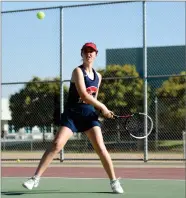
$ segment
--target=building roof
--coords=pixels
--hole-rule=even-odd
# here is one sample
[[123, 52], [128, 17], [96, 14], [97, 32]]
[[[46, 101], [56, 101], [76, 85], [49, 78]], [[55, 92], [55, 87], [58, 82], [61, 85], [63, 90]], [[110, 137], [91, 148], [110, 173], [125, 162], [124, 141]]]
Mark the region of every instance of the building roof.
[[[185, 45], [181, 45], [179, 46], [171, 46], [151, 47], [147, 47], [147, 64], [148, 70], [147, 68], [148, 75], [165, 75], [180, 74], [180, 72], [185, 71], [185, 49], [186, 49]], [[115, 65], [113, 64], [123, 65], [128, 64], [135, 65], [137, 70], [142, 77], [143, 73], [143, 50], [142, 46], [137, 48], [127, 48], [111, 49], [107, 49], [106, 52], [106, 64], [109, 65]]]

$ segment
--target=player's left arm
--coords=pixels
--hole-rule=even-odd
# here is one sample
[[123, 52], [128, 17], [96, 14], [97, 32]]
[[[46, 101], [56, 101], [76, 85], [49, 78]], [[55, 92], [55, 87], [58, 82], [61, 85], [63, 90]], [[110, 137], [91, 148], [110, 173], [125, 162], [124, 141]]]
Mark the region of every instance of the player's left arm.
[[95, 97], [97, 99], [98, 94], [100, 85], [101, 85], [102, 78], [101, 74], [97, 72], [98, 78], [99, 78], [98, 87]]

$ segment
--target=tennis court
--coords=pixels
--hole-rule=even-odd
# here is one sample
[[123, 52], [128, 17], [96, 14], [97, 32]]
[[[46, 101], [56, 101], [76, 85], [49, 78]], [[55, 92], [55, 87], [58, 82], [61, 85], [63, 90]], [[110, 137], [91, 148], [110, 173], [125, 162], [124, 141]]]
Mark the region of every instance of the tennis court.
[[173, 198], [177, 197], [181, 198], [185, 198], [185, 173], [184, 164], [183, 162], [178, 166], [162, 166], [146, 165], [142, 166], [142, 162], [133, 166], [129, 163], [115, 168], [117, 176], [121, 177], [120, 181], [125, 190], [125, 194], [113, 194], [110, 188], [109, 181], [104, 171], [101, 167], [94, 167], [86, 166], [84, 167], [79, 165], [72, 167], [64, 166], [53, 166], [48, 168], [41, 180], [39, 187], [31, 191], [24, 189], [21, 184], [25, 179], [33, 174], [35, 167], [31, 167], [27, 165], [17, 166], [15, 165], [2, 167], [2, 197], [16, 197], [21, 196], [26, 198], [35, 197], [39, 198], [50, 197], [54, 198], [65, 197], [73, 198], [74, 197], [78, 198], [87, 197], [100, 197], [105, 198], [110, 197], [143, 198]]
[[[58, 6], [51, 5], [49, 6], [28, 2], [24, 9], [15, 6], [13, 2], [3, 3], [2, 22], [3, 35], [2, 39], [3, 45], [2, 77], [3, 125], [4, 130], [1, 134], [2, 166], [1, 192], [2, 198], [36, 198], [89, 198], [93, 197], [108, 198], [114, 197], [135, 198], [185, 198], [186, 161], [185, 114], [185, 58], [185, 26], [186, 6], [185, 2], [116, 1], [106, 2], [64, 4], [60, 2]], [[68, 98], [72, 70], [82, 62], [81, 51], [82, 45], [87, 41], [96, 42], [99, 52], [94, 69], [101, 74], [103, 78], [99, 91], [100, 100], [114, 112], [118, 115], [123, 115], [128, 112], [143, 112], [151, 117], [154, 124], [153, 130], [150, 137], [144, 141], [134, 139], [131, 135], [125, 133], [124, 121], [102, 119], [102, 129], [105, 143], [113, 160], [116, 176], [121, 178], [120, 182], [126, 194], [113, 194], [106, 173], [98, 161], [98, 156], [94, 151], [91, 144], [83, 133], [75, 134], [68, 142], [64, 149], [64, 156], [60, 153], [43, 175], [39, 187], [29, 191], [22, 187], [22, 183], [34, 174], [38, 161], [55, 136], [59, 123], [59, 117]], [[44, 12], [46, 16], [44, 20], [38, 20], [37, 15], [38, 11]], [[142, 125], [146, 135], [149, 121]], [[64, 157], [64, 163], [58, 162]], [[137, 126], [132, 123], [130, 128]]]

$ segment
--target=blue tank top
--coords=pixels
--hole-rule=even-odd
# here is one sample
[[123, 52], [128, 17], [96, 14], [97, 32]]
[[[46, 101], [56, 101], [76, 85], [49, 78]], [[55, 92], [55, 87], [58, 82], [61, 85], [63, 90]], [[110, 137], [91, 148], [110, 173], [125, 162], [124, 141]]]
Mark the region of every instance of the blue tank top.
[[[84, 77], [84, 78], [86, 89], [87, 92], [94, 97], [95, 97], [98, 90], [99, 77], [98, 76], [94, 69], [93, 68], [94, 78], [93, 80], [89, 78], [82, 64], [81, 66], [78, 67], [82, 70]], [[73, 107], [78, 105], [79, 104], [86, 104], [81, 98], [79, 95], [74, 82], [71, 82], [70, 85], [68, 98], [67, 102], [67, 106], [69, 107]]]

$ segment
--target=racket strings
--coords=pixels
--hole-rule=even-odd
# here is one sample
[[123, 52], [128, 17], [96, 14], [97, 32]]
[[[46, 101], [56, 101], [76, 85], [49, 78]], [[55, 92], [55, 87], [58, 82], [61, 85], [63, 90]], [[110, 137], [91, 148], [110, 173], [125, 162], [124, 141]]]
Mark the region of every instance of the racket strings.
[[131, 117], [132, 118], [127, 119], [126, 124], [126, 129], [132, 134], [139, 137], [143, 137], [145, 135], [144, 132], [147, 125], [147, 134], [148, 132], [151, 128], [151, 124], [148, 119], [148, 117], [139, 115], [135, 115]]

